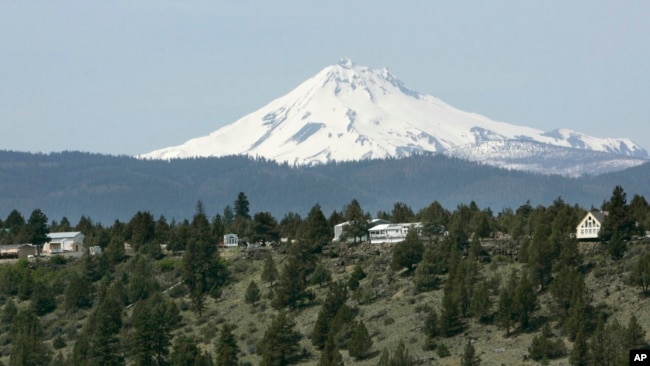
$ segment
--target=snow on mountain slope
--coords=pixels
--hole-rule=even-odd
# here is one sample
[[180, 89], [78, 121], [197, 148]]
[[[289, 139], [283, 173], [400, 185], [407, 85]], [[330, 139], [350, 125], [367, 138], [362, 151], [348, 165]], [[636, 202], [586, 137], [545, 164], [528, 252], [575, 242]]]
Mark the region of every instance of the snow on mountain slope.
[[446, 150], [444, 154], [449, 156], [513, 170], [522, 170], [535, 173], [548, 174], [555, 174], [573, 177], [588, 175], [596, 175], [626, 169], [646, 163], [647, 159], [631, 156], [591, 150], [563, 147], [532, 141], [501, 140], [497, 141], [486, 141], [476, 145], [459, 146]]
[[[337, 64], [325, 68], [290, 92], [252, 113], [203, 137], [194, 138], [178, 146], [170, 147], [143, 154], [140, 158], [163, 159], [234, 155], [240, 154], [264, 157], [278, 161], [301, 165], [374, 158], [401, 157], [420, 152], [443, 152], [463, 146], [463, 156], [475, 160], [482, 144], [489, 141], [530, 141], [566, 148], [595, 151], [641, 159], [649, 157], [646, 151], [628, 139], [601, 139], [564, 129], [546, 132], [532, 128], [494, 121], [480, 115], [459, 110], [430, 95], [421, 94], [408, 88], [385, 68], [377, 70], [355, 64], [347, 58]], [[479, 148], [475, 154], [471, 152], [471, 147]], [[517, 156], [516, 144], [511, 154]]]

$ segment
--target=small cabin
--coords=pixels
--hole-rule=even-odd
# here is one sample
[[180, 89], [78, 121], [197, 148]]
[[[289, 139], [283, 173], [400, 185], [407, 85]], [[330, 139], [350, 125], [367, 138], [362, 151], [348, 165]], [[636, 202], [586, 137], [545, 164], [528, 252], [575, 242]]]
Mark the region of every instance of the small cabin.
[[238, 235], [236, 234], [231, 233], [229, 234], [225, 234], [224, 237], [224, 247], [235, 247], [239, 246], [239, 242]]
[[585, 217], [581, 220], [576, 229], [576, 238], [580, 240], [581, 239], [598, 239], [600, 231], [604, 222], [605, 218], [605, 213], [596, 211], [587, 213]]

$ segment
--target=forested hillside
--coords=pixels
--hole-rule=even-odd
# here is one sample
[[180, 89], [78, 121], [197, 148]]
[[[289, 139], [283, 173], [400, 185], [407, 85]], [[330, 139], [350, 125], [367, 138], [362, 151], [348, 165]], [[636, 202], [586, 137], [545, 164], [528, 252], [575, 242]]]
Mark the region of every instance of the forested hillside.
[[[332, 365], [352, 364], [367, 365], [495, 365], [532, 364], [613, 365], [626, 364], [629, 349], [648, 346], [650, 277], [650, 242], [642, 236], [650, 224], [650, 206], [642, 195], [628, 197], [622, 186], [616, 186], [601, 207], [609, 212], [599, 241], [578, 242], [573, 234], [586, 209], [558, 198], [547, 206], [525, 204], [496, 213], [473, 202], [458, 205], [452, 212], [435, 200], [419, 211], [400, 201], [384, 208], [377, 215], [395, 222], [422, 222], [422, 232], [410, 231], [405, 240], [396, 244], [331, 243], [333, 224], [350, 220], [350, 231], [370, 217], [355, 198], [329, 217], [315, 204], [305, 217], [287, 211], [280, 220], [270, 213], [253, 211], [254, 203], [243, 191], [235, 195], [223, 214], [210, 218], [199, 200], [190, 220], [173, 222], [155, 218], [149, 211], [138, 211], [127, 221], [102, 226], [84, 217], [75, 224], [66, 219], [48, 221], [46, 213], [35, 209], [27, 218], [16, 209], [0, 222], [1, 242], [15, 242], [20, 235], [30, 242], [48, 231], [80, 230], [86, 234], [85, 246], [102, 246], [102, 254], [75, 259], [58, 256], [8, 261], [0, 265], [0, 361], [10, 365]], [[225, 232], [234, 232], [249, 242], [270, 243], [261, 247], [219, 249], [217, 243]]]
[[2, 151], [0, 155], [0, 208], [7, 212], [15, 208], [25, 213], [39, 207], [53, 218], [67, 217], [75, 221], [83, 215], [101, 223], [110, 224], [116, 219], [127, 220], [135, 211], [148, 210], [157, 217], [163, 215], [169, 220], [182, 220], [193, 215], [192, 203], [202, 199], [209, 215], [219, 214], [239, 191], [247, 192], [256, 211], [268, 211], [279, 217], [288, 211], [304, 214], [317, 202], [326, 213], [340, 209], [354, 197], [372, 214], [399, 201], [418, 209], [435, 200], [450, 209], [472, 200], [497, 212], [505, 207], [516, 207], [525, 202], [548, 205], [559, 196], [587, 207], [600, 205], [613, 185], [622, 184], [630, 194], [650, 195], [650, 164], [607, 175], [577, 179], [529, 174], [498, 169], [442, 156], [415, 156], [403, 159], [374, 160], [333, 164], [311, 167], [292, 167], [263, 160], [233, 157], [156, 161], [140, 160], [124, 156], [112, 156], [75, 152], [36, 154]]

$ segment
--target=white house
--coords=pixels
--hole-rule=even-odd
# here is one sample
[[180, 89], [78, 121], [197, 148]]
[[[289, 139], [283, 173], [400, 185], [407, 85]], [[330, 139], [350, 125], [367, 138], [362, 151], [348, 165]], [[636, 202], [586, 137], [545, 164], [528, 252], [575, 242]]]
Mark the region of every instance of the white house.
[[[341, 236], [343, 233], [345, 225], [346, 226], [350, 223], [346, 221], [346, 222], [341, 223], [334, 226], [334, 237], [332, 241], [334, 242], [338, 242], [341, 240]], [[385, 224], [389, 224], [391, 223], [387, 221], [382, 219], [373, 219], [368, 221], [367, 227], [371, 228], [378, 225]], [[347, 241], [353, 241], [353, 238], [347, 238]]]
[[239, 242], [237, 234], [229, 233], [231, 234], [225, 234], [224, 237], [224, 247], [237, 247], [239, 244]]
[[43, 245], [43, 252], [52, 254], [66, 252], [79, 252], [83, 250], [83, 243], [85, 236], [80, 232], [60, 232], [47, 234], [50, 240]]
[[370, 241], [372, 244], [385, 243], [392, 243], [404, 241], [409, 230], [418, 230], [422, 227], [421, 223], [415, 223], [383, 224], [375, 226], [369, 230]]
[[605, 219], [605, 214], [602, 212], [594, 212], [596, 211], [587, 213], [585, 217], [581, 220], [576, 229], [576, 239], [596, 239], [599, 237], [599, 233]]

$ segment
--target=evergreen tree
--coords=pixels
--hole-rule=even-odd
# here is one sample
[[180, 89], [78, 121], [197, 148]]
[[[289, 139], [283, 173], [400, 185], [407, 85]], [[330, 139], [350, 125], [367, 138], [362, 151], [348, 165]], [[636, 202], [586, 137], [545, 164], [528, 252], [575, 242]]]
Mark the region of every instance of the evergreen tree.
[[431, 244], [425, 250], [421, 261], [415, 270], [414, 281], [416, 287], [418, 291], [429, 291], [435, 289], [439, 281], [436, 275], [440, 273], [440, 269], [438, 263], [439, 259], [439, 255]]
[[425, 320], [423, 331], [428, 338], [431, 339], [438, 337], [440, 334], [440, 329], [438, 325], [438, 317], [437, 312], [433, 309], [431, 309]]
[[569, 363], [573, 366], [589, 366], [589, 351], [587, 343], [586, 336], [584, 331], [584, 327], [581, 327], [577, 334], [573, 347], [569, 355]]
[[340, 366], [344, 365], [342, 356], [338, 350], [332, 334], [330, 333], [325, 344], [321, 354], [320, 360], [317, 366]]
[[377, 364], [377, 366], [390, 366], [390, 354], [387, 348], [384, 347], [381, 353], [380, 358]]
[[295, 329], [295, 323], [288, 316], [286, 312], [280, 312], [272, 321], [270, 325], [267, 329], [260, 343], [260, 352], [262, 359], [261, 366], [278, 366], [290, 364], [296, 361], [299, 357], [299, 341], [302, 336]]
[[304, 273], [304, 265], [298, 257], [290, 256], [280, 276], [278, 285], [276, 286], [275, 295], [271, 305], [276, 309], [282, 309], [286, 307], [293, 309], [297, 308], [305, 299], [309, 299], [313, 297], [313, 293], [306, 291], [307, 284], [306, 281], [306, 276], [300, 274]]
[[269, 282], [272, 286], [274, 281], [276, 281], [279, 277], [277, 269], [271, 253], [269, 253], [265, 259], [261, 276], [262, 281]]
[[31, 214], [29, 218], [27, 223], [27, 227], [29, 232], [29, 242], [37, 247], [37, 254], [40, 255], [42, 248], [45, 243], [49, 241], [48, 233], [49, 235], [48, 219], [46, 215], [39, 209], [35, 209]]
[[310, 278], [310, 284], [315, 285], [317, 284], [322, 287], [324, 283], [328, 283], [332, 281], [332, 276], [330, 271], [326, 269], [323, 265], [319, 263], [316, 267], [313, 273]]
[[635, 348], [641, 346], [645, 344], [645, 336], [646, 332], [645, 331], [638, 322], [638, 320], [634, 314], [630, 317], [626, 331], [626, 341], [628, 348]]
[[35, 283], [31, 298], [31, 307], [33, 312], [38, 316], [42, 316], [51, 312], [56, 309], [56, 302], [55, 295], [51, 287], [47, 284], [42, 281], [39, 281]]
[[478, 286], [472, 297], [472, 300], [470, 306], [470, 311], [472, 315], [476, 317], [481, 321], [488, 321], [491, 317], [492, 300], [490, 296], [490, 284], [486, 281], [481, 281]]
[[202, 312], [205, 299], [207, 295], [217, 298], [220, 296], [221, 287], [226, 283], [229, 274], [227, 268], [220, 258], [213, 238], [207, 218], [202, 210], [202, 206], [197, 207], [197, 211], [193, 218], [191, 225], [193, 234], [189, 241], [187, 248], [183, 256], [184, 271], [183, 272], [183, 279], [185, 284], [189, 290], [193, 308], [198, 313]]
[[342, 283], [337, 283], [330, 286], [327, 296], [320, 310], [312, 332], [311, 340], [313, 345], [319, 349], [323, 347], [326, 341], [328, 336], [331, 332], [331, 320], [335, 317], [339, 310], [345, 303], [348, 297], [347, 290]]
[[343, 229], [342, 239], [349, 238], [353, 238], [354, 243], [356, 243], [357, 239], [364, 240], [367, 236], [367, 227], [368, 217], [363, 211], [359, 203], [355, 198], [345, 207], [345, 219], [347, 222]]
[[392, 366], [407, 366], [414, 365], [415, 361], [412, 356], [410, 356], [403, 341], [400, 340], [393, 355], [390, 360], [389, 365]]
[[92, 283], [85, 278], [80, 276], [75, 270], [71, 274], [69, 281], [64, 293], [64, 307], [66, 311], [71, 311], [82, 308], [90, 308], [93, 303], [93, 290]]
[[627, 246], [619, 232], [614, 232], [607, 244], [607, 248], [608, 252], [613, 259], [618, 259], [622, 258], [625, 253]]
[[107, 257], [110, 264], [115, 265], [122, 262], [126, 256], [124, 242], [120, 239], [114, 236], [110, 241], [108, 246], [103, 254]]
[[176, 337], [174, 343], [170, 357], [170, 366], [195, 366], [195, 361], [200, 352], [199, 348], [195, 345], [198, 343], [194, 338], [183, 335]]
[[534, 311], [538, 304], [537, 297], [532, 285], [528, 279], [527, 273], [525, 271], [513, 295], [515, 303], [515, 312], [517, 313], [517, 317], [523, 329], [528, 329], [530, 322], [530, 314]]
[[349, 355], [358, 359], [362, 359], [367, 355], [371, 348], [373, 343], [371, 338], [366, 327], [362, 320], [359, 320], [356, 324], [352, 333], [349, 341], [347, 346], [349, 351]]
[[408, 223], [413, 222], [415, 216], [411, 208], [406, 204], [402, 202], [396, 202], [393, 207], [390, 217], [390, 221], [396, 223]]
[[261, 296], [261, 292], [254, 280], [251, 280], [246, 290], [245, 297], [245, 302], [254, 306], [256, 302], [260, 300]]
[[131, 319], [131, 323], [134, 330], [131, 337], [132, 351], [137, 365], [147, 365], [164, 363], [169, 352], [168, 348], [171, 342], [173, 328], [178, 322], [178, 309], [173, 305], [168, 304], [167, 300], [163, 299], [161, 295], [157, 294], [147, 299], [140, 301], [135, 305]]
[[443, 292], [442, 307], [440, 316], [439, 327], [442, 335], [446, 337], [450, 337], [458, 333], [462, 329], [462, 324], [460, 320], [460, 316], [458, 292], [454, 291], [451, 281], [448, 281]]
[[324, 246], [330, 242], [333, 235], [333, 231], [332, 226], [328, 222], [321, 210], [320, 205], [316, 204], [310, 211], [303, 224], [302, 230], [305, 242], [316, 252], [320, 252], [323, 246]]
[[238, 366], [238, 357], [239, 349], [232, 331], [235, 327], [225, 322], [222, 327], [221, 334], [215, 348], [217, 357], [216, 366]]
[[613, 191], [610, 200], [603, 205], [603, 210], [609, 212], [600, 231], [600, 235], [603, 240], [607, 241], [613, 238], [614, 234], [618, 233], [621, 240], [629, 240], [634, 232], [635, 230], [635, 223], [629, 211], [626, 194], [621, 186], [616, 186]]
[[392, 262], [391, 267], [395, 270], [399, 270], [406, 267], [409, 272], [412, 271], [413, 267], [421, 261], [424, 250], [423, 245], [416, 230], [413, 229], [408, 231], [405, 240], [396, 244], [393, 248], [392, 255]]
[[477, 355], [475, 349], [472, 344], [468, 341], [464, 349], [464, 352], [461, 358], [461, 366], [479, 366], [481, 362], [479, 355]]
[[156, 225], [153, 215], [147, 211], [138, 211], [131, 219], [128, 225], [128, 236], [127, 238], [134, 250], [138, 252], [145, 248], [148, 245], [153, 243], [156, 235], [155, 231]]
[[0, 325], [2, 330], [5, 331], [9, 329], [16, 316], [18, 312], [18, 309], [13, 299], [9, 298], [6, 302], [3, 309], [2, 314], [0, 318]]
[[348, 286], [352, 291], [356, 290], [359, 286], [359, 282], [366, 277], [366, 274], [360, 264], [356, 264], [352, 272], [348, 281]]
[[512, 277], [515, 274], [511, 274], [511, 279], [509, 285], [502, 288], [499, 295], [497, 313], [496, 312], [497, 321], [501, 327], [506, 328], [506, 335], [509, 336], [511, 328], [515, 322], [517, 317], [517, 313], [516, 304], [511, 283], [513, 282]]
[[12, 340], [12, 344], [9, 361], [9, 366], [40, 366], [48, 363], [51, 357], [51, 353], [47, 347], [43, 342], [43, 331], [38, 318], [31, 310], [21, 310], [13, 321], [10, 335]]
[[280, 241], [280, 233], [276, 219], [268, 212], [259, 212], [254, 215], [251, 230], [251, 240], [256, 243], [259, 242], [263, 243]]
[[85, 326], [82, 331], [81, 338], [74, 344], [73, 355], [74, 365], [85, 365], [89, 364], [104, 365], [123, 365], [124, 361], [120, 347], [118, 335], [122, 326], [122, 311], [124, 304], [119, 301], [123, 287], [121, 287], [119, 281], [115, 281], [108, 291], [108, 294], [101, 299], [96, 309], [91, 313]]
[[540, 361], [544, 363], [549, 360], [559, 358], [565, 356], [567, 352], [566, 348], [562, 339], [556, 338], [552, 333], [547, 322], [542, 329], [541, 333], [533, 338], [531, 345], [529, 349], [530, 356], [533, 360]]
[[640, 287], [646, 297], [650, 292], [650, 252], [647, 252], [639, 256], [630, 274], [629, 279], [631, 283]]
[[130, 263], [129, 261], [130, 273], [127, 292], [130, 303], [134, 303], [147, 298], [159, 289], [159, 285], [154, 276], [152, 261], [145, 256], [137, 254]]
[[234, 209], [235, 219], [237, 218], [250, 219], [249, 207], [250, 205], [247, 197], [244, 192], [239, 192], [238, 196], [234, 203]]

